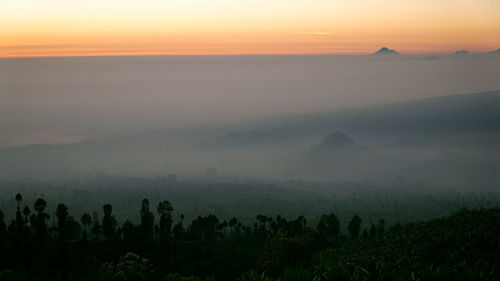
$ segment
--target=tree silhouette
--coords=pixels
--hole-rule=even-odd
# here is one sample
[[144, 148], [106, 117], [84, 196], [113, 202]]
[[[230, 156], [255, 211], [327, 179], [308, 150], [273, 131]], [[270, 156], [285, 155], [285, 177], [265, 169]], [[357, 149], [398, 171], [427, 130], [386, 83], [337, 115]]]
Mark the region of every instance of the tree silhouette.
[[19, 192], [17, 195], [16, 193], [15, 199], [17, 202], [16, 220], [16, 231], [19, 236], [22, 236], [24, 233], [24, 219], [20, 210], [20, 203], [22, 202], [23, 198], [21, 194]]
[[0, 232], [3, 231], [7, 230], [6, 229], [6, 225], [4, 219], [4, 214], [0, 209]]
[[337, 239], [340, 231], [340, 223], [337, 217], [334, 213], [331, 213], [328, 217], [327, 222], [328, 220], [328, 231], [333, 238], [336, 239]]
[[29, 207], [27, 206], [25, 206], [23, 210], [24, 219], [25, 231], [26, 235], [28, 235], [30, 234], [30, 230], [28, 226], [29, 218], [31, 211]]
[[67, 231], [66, 233], [67, 228], [66, 224], [68, 219], [68, 209], [66, 205], [62, 204], [58, 204], [56, 210], [56, 215], [58, 222], [58, 235], [60, 240], [66, 240], [67, 238]]
[[185, 230], [183, 224], [184, 216], [182, 213], [180, 216], [180, 220], [175, 225], [173, 228], [173, 234], [175, 238], [179, 240], [184, 238], [185, 234]]
[[320, 221], [317, 226], [317, 229], [321, 237], [330, 237], [335, 240], [337, 239], [340, 231], [340, 223], [337, 217], [334, 213], [330, 213], [329, 215], [322, 215], [320, 219]]
[[29, 216], [31, 213], [31, 211], [29, 207], [27, 206], [25, 206], [23, 210], [23, 214], [25, 218], [25, 223], [26, 225], [29, 221]]
[[359, 237], [359, 233], [361, 224], [361, 218], [357, 215], [355, 215], [348, 225], [348, 231], [351, 237], [351, 238], [355, 238]]
[[219, 231], [220, 229], [222, 237], [225, 237], [226, 235], [226, 230], [225, 230], [228, 226], [228, 222], [224, 220], [225, 221], [222, 221], [217, 227]]
[[64, 224], [64, 239], [67, 240], [74, 240], [79, 238], [81, 233], [81, 227], [77, 220], [76, 220], [71, 216], [68, 215], [66, 220]]
[[17, 202], [18, 209], [20, 206], [21, 201], [22, 203], [23, 198], [21, 194], [19, 193], [17, 193], [15, 197], [15, 199]]
[[82, 236], [84, 244], [85, 243], [87, 242], [87, 226], [90, 226], [92, 222], [92, 218], [91, 217], [88, 213], [84, 213], [81, 217], [80, 220], [83, 226], [83, 231]]
[[256, 217], [257, 223], [258, 224], [254, 225], [255, 230], [257, 239], [261, 241], [263, 241], [268, 238], [268, 233], [267, 228], [268, 230], [267, 223], [269, 221], [267, 216], [258, 214]]
[[104, 215], [102, 220], [102, 224], [103, 234], [106, 239], [111, 240], [115, 238], [116, 230], [116, 226], [117, 222], [115, 218], [112, 214], [112, 205], [110, 204], [105, 204], [103, 207]]
[[173, 208], [171, 204], [167, 199], [166, 201], [160, 202], [157, 207], [157, 211], [160, 217], [159, 227], [160, 233], [160, 237], [164, 238], [169, 236], [171, 231], [173, 221], [172, 218], [172, 214]]
[[134, 239], [134, 233], [135, 231], [133, 223], [131, 222], [127, 219], [125, 223], [124, 223], [122, 227], [123, 239], [126, 241], [130, 241]]
[[44, 212], [47, 205], [46, 201], [40, 198], [35, 201], [34, 208], [37, 213], [36, 218], [32, 219], [30, 217], [30, 222], [35, 222], [35, 231], [38, 238], [42, 238], [46, 236], [47, 231], [46, 220], [50, 218], [50, 216]]
[[322, 215], [318, 223], [316, 228], [319, 234], [322, 238], [326, 238], [328, 235], [328, 225], [327, 227], [328, 222], [327, 222], [328, 220], [326, 215]]
[[207, 216], [199, 216], [194, 220], [189, 228], [189, 236], [196, 240], [215, 240], [219, 233], [217, 227], [219, 223], [218, 218], [214, 215], [211, 214]]
[[[301, 214], [298, 218], [298, 222], [301, 223], [301, 227], [300, 232], [304, 232], [306, 228], [306, 218], [302, 215]], [[272, 217], [270, 217], [270, 221], [272, 222]]]
[[231, 230], [229, 231], [231, 232], [230, 234], [231, 240], [235, 240], [236, 230], [237, 224], [238, 226], [238, 221], [236, 217], [234, 217], [229, 220], [228, 225], [229, 226]]
[[153, 239], [154, 223], [154, 216], [153, 214], [150, 210], [150, 204], [148, 200], [149, 199], [143, 199], [141, 205], [141, 209], [140, 213], [141, 219], [141, 228], [142, 234], [145, 239]]
[[97, 212], [94, 212], [93, 215], [93, 223], [92, 228], [91, 230], [94, 235], [94, 240], [99, 240], [100, 235], [101, 233], [102, 227], [99, 220]]

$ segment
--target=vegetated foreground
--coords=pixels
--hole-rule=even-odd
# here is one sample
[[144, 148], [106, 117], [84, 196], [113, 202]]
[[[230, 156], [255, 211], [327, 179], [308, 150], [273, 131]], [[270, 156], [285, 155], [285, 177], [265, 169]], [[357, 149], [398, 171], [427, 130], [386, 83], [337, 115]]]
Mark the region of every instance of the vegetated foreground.
[[[316, 227], [307, 227], [305, 218], [301, 216], [294, 220], [287, 220], [279, 216], [275, 218], [259, 215], [253, 225], [245, 226], [236, 218], [221, 222], [215, 215], [199, 216], [185, 229], [182, 218], [174, 226], [172, 216], [173, 208], [169, 201], [160, 202], [156, 208], [159, 215], [158, 224], [154, 225], [154, 216], [147, 199], [142, 200], [141, 211], [141, 222], [138, 226], [127, 220], [122, 226], [118, 227], [110, 204], [103, 205], [104, 217], [100, 220], [83, 213], [80, 220], [83, 227], [69, 215], [68, 208], [63, 204], [57, 205], [56, 218], [52, 218], [45, 212], [46, 202], [42, 199], [36, 200], [33, 214], [28, 206], [21, 208], [22, 196], [18, 193], [16, 218], [7, 226], [4, 221], [4, 215], [0, 211], [0, 280], [163, 280], [168, 281], [187, 280], [240, 280], [244, 281], [265, 280], [500, 280], [500, 208], [461, 210], [449, 216], [425, 222], [410, 223], [402, 225], [398, 223], [386, 228], [384, 219], [366, 229], [361, 229], [362, 218], [355, 215], [346, 227], [341, 224], [334, 213], [323, 215]], [[339, 229], [345, 227], [350, 235], [341, 235]]]

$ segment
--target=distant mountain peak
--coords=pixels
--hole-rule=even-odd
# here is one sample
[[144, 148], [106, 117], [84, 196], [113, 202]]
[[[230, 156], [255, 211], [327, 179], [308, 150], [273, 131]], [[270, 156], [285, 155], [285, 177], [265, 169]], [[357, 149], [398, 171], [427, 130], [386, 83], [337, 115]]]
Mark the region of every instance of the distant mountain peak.
[[308, 163], [328, 163], [332, 165], [342, 165], [350, 161], [356, 160], [364, 150], [361, 146], [358, 145], [344, 133], [340, 131], [336, 131], [327, 135], [326, 135], [318, 145], [312, 147], [305, 155], [305, 161], [314, 161]]
[[358, 148], [358, 145], [354, 143], [354, 141], [349, 138], [346, 134], [340, 131], [336, 131], [324, 137], [322, 141], [318, 146], [318, 148], [323, 149], [352, 148]]
[[467, 50], [458, 50], [453, 54], [458, 55], [469, 55], [469, 51]]
[[382, 47], [382, 48], [377, 51], [378, 52], [372, 53], [375, 55], [386, 55], [388, 54], [395, 55], [400, 53], [396, 51], [388, 48], [386, 47]]

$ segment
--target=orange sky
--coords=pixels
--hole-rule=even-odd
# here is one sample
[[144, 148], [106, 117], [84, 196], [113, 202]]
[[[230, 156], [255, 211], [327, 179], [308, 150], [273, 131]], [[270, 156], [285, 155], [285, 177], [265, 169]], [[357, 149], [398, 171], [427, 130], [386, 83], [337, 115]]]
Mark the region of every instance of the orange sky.
[[384, 45], [404, 53], [449, 53], [459, 49], [481, 52], [500, 48], [500, 0], [407, 0], [354, 0], [346, 1], [322, 0], [128, 0], [1, 0], [0, 11], [0, 57], [65, 56], [97, 55], [210, 54], [322, 54], [327, 53], [342, 54], [351, 53], [355, 54], [370, 53]]

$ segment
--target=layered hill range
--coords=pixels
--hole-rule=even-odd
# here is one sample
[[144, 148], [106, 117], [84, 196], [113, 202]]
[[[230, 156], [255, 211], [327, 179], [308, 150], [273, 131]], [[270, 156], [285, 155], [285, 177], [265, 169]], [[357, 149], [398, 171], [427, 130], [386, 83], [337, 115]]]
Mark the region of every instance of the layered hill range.
[[442, 183], [477, 182], [493, 184], [492, 178], [499, 179], [493, 170], [500, 165], [499, 157], [500, 147], [500, 91], [483, 93], [456, 95], [371, 107], [285, 118], [276, 121], [271, 128], [238, 134], [234, 133], [215, 140], [215, 144], [220, 144], [243, 148], [264, 148], [275, 147], [278, 151], [295, 145], [303, 148], [296, 157], [288, 162], [286, 175], [291, 178], [306, 179], [320, 179], [359, 180], [386, 179], [399, 176], [425, 180], [438, 181]]
[[35, 178], [49, 175], [53, 177], [100, 172], [133, 175], [157, 175], [174, 173], [180, 176], [202, 175], [209, 168], [211, 177], [225, 177], [229, 176], [297, 180], [327, 181], [334, 180], [386, 180], [401, 177], [447, 185], [488, 186], [495, 188], [500, 184], [500, 109], [500, 91], [455, 95], [384, 105], [321, 113], [288, 116], [220, 127], [209, 127], [172, 131], [158, 131], [64, 145], [40, 145], [0, 149], [0, 177], [7, 179], [30, 176]]

